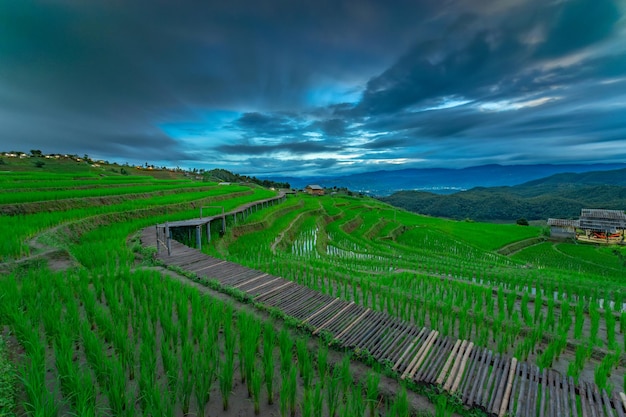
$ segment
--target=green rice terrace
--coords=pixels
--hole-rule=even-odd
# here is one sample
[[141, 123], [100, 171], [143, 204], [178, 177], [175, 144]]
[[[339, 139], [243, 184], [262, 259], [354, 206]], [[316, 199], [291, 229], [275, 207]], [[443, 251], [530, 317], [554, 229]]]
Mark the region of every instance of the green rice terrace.
[[252, 184], [221, 184], [176, 176], [124, 175], [109, 170], [82, 169], [57, 171], [43, 169], [1, 172], [0, 309], [0, 415], [42, 416], [72, 415], [231, 416], [407, 416], [411, 415], [624, 416], [626, 404], [626, 248], [548, 241], [541, 227], [445, 220], [413, 214], [370, 198], [337, 194], [332, 196], [288, 195]]

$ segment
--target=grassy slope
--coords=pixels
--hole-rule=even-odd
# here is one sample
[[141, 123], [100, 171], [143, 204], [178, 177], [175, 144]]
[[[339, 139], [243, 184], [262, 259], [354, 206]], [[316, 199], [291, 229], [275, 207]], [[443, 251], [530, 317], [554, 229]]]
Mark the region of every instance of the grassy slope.
[[[370, 285], [399, 285], [395, 274], [389, 272], [389, 264], [408, 270], [421, 270], [425, 277], [436, 269], [451, 271], [457, 276], [468, 279], [475, 274], [488, 272], [495, 285], [502, 284], [510, 288], [520, 288], [524, 282], [536, 281], [542, 285], [563, 285], [563, 275], [580, 283], [581, 287], [589, 287], [600, 279], [611, 278], [605, 289], [623, 289], [621, 262], [624, 251], [616, 253], [591, 247], [579, 247], [539, 245], [523, 250], [511, 258], [498, 255], [495, 250], [510, 243], [541, 235], [541, 228], [454, 221], [417, 215], [393, 208], [378, 201], [367, 198], [298, 196], [287, 202], [294, 208], [273, 216], [285, 207], [279, 206], [255, 213], [248, 222], [264, 222], [263, 229], [241, 235], [229, 245], [227, 240], [220, 241], [223, 250], [215, 254], [251, 265], [262, 261], [285, 272], [293, 265], [304, 265], [329, 276], [345, 273]], [[119, 217], [119, 223], [78, 226], [81, 234], [78, 240], [65, 243], [67, 250], [80, 262], [95, 271], [114, 271], [121, 266], [125, 269], [134, 260], [125, 243], [127, 236], [142, 227], [164, 218], [164, 212], [138, 212], [125, 206], [118, 209], [133, 213]], [[454, 293], [458, 287], [467, 292], [462, 296], [467, 300], [475, 296], [465, 284], [450, 286], [438, 278], [434, 281], [442, 290], [439, 300], [445, 298], [458, 305]], [[314, 245], [323, 256], [312, 257], [310, 252], [298, 256], [293, 245], [311, 244], [311, 232], [317, 239]], [[270, 248], [277, 235], [288, 230], [276, 254]], [[198, 214], [196, 209], [179, 212], [176, 217], [192, 217]], [[34, 178], [51, 178], [59, 173], [44, 173], [38, 170]], [[241, 204], [236, 199], [229, 199], [223, 205], [234, 206]], [[530, 269], [520, 267], [531, 262], [536, 265]], [[77, 188], [85, 180], [76, 179]], [[258, 198], [264, 197], [263, 191], [258, 191]], [[80, 216], [88, 216], [91, 208]], [[80, 177], [94, 179], [92, 175]], [[561, 291], [571, 293], [563, 287]], [[317, 213], [323, 207], [322, 215]]]

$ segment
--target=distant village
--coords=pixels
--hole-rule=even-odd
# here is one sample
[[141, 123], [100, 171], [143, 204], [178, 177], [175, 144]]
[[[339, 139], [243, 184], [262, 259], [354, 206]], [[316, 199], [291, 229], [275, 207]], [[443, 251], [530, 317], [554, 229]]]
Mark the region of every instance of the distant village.
[[160, 167], [146, 163], [143, 165], [131, 165], [127, 163], [121, 164], [104, 160], [95, 160], [91, 158], [86, 154], [82, 157], [76, 154], [58, 154], [54, 153], [50, 154], [45, 154], [38, 150], [32, 150], [28, 153], [18, 151], [0, 152], [0, 157], [24, 159], [31, 158], [38, 158], [60, 160], [70, 160], [76, 162], [83, 162], [91, 165], [92, 167], [97, 168], [104, 165], [108, 165], [128, 167], [132, 167], [137, 169], [156, 170], [163, 170], [173, 172], [186, 172], [185, 170], [179, 167], [175, 168], [169, 168], [164, 166]]
[[[128, 163], [121, 164], [100, 159], [92, 159], [86, 153], [82, 157], [76, 154], [59, 154], [57, 153], [45, 154], [40, 150], [31, 150], [28, 153], [17, 151], [0, 152], [0, 165], [7, 164], [3, 158], [15, 159], [27, 159], [31, 158], [35, 159], [34, 166], [41, 168], [45, 167], [45, 160], [64, 160], [88, 164], [94, 168], [114, 167], [110, 169], [127, 176], [129, 173], [127, 169], [132, 168], [137, 170], [156, 171], [167, 171], [173, 173], [178, 173], [188, 178], [198, 180], [206, 180], [209, 178], [217, 181], [222, 185], [233, 183], [254, 183], [269, 188], [276, 189], [280, 189], [287, 193], [294, 193], [297, 191], [291, 188], [290, 184], [266, 180], [261, 180], [254, 177], [239, 175], [223, 169], [216, 169], [208, 170], [195, 168], [188, 170], [179, 167], [171, 168], [164, 166], [159, 167], [147, 162], [142, 165], [132, 165]], [[326, 194], [325, 188], [316, 184], [312, 184], [306, 186], [302, 191], [311, 195], [322, 196]], [[329, 191], [331, 195], [340, 192], [352, 195], [350, 191], [344, 188], [339, 188], [335, 187]]]

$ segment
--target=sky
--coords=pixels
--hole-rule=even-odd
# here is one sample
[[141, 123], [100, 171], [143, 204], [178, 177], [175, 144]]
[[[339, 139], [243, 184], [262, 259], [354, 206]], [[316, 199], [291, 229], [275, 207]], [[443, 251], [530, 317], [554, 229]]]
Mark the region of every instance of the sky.
[[386, 169], [445, 167], [458, 168], [487, 164], [584, 163], [626, 162], [626, 0], [253, 0], [0, 0], [0, 151], [41, 149], [44, 153], [72, 153], [110, 161], [210, 169], [221, 168], [248, 175], [337, 175]]

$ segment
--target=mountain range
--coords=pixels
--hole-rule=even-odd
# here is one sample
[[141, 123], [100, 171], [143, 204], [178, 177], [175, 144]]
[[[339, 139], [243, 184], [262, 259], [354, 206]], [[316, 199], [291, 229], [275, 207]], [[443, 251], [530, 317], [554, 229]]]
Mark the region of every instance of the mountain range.
[[[545, 164], [537, 165], [501, 165], [493, 164], [459, 169], [449, 168], [426, 168], [406, 169], [390, 171], [384, 170], [341, 176], [289, 177], [266, 177], [270, 180], [289, 183], [294, 188], [303, 188], [308, 184], [318, 184], [325, 188], [344, 187], [356, 192], [377, 196], [386, 196], [401, 190], [415, 190], [432, 192], [438, 194], [449, 194], [478, 187], [489, 187], [512, 186], [521, 184], [558, 174], [571, 173], [587, 173], [620, 169], [626, 168], [626, 164], [578, 164], [556, 165]], [[591, 174], [589, 181], [594, 178]], [[561, 181], [558, 177], [555, 181]]]
[[544, 220], [550, 217], [563, 218], [578, 218], [581, 208], [596, 208], [626, 210], [626, 168], [616, 170], [579, 173], [561, 173], [513, 186], [495, 187], [479, 187], [447, 195], [442, 195], [421, 191], [400, 191], [380, 199], [390, 204], [423, 214], [458, 219], [470, 219], [488, 221], [508, 221], [524, 218], [528, 220]]

